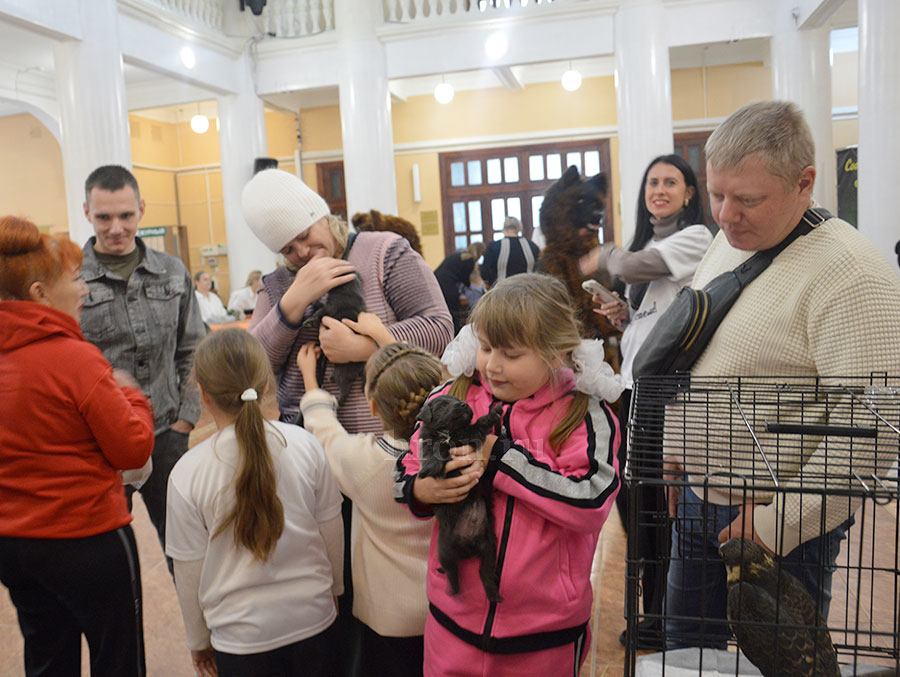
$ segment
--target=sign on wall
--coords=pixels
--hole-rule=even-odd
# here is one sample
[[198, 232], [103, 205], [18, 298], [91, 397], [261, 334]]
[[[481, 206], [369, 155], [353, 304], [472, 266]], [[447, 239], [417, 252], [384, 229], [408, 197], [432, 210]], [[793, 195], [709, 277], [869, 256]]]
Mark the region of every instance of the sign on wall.
[[846, 221], [855, 227], [858, 227], [857, 205], [858, 183], [858, 150], [855, 146], [836, 150], [837, 158], [837, 191], [838, 217]]

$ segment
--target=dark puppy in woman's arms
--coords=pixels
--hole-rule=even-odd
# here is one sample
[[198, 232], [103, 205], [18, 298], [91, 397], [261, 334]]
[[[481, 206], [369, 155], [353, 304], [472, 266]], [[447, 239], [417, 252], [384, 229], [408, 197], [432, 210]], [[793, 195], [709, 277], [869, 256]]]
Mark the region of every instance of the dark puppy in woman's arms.
[[[501, 602], [496, 577], [496, 554], [497, 546], [492, 509], [491, 482], [483, 476], [462, 502], [441, 503], [431, 506], [439, 523], [438, 556], [442, 570], [447, 575], [453, 595], [459, 592], [458, 562], [477, 555], [481, 561], [479, 573], [487, 598], [493, 602]], [[501, 420], [503, 406], [498, 404], [487, 414], [472, 422], [473, 412], [468, 404], [450, 395], [441, 395], [430, 400], [423, 406], [417, 418], [421, 422], [419, 442], [420, 467], [418, 477], [448, 477], [461, 474], [458, 469], [445, 474], [445, 465], [451, 458], [449, 449], [469, 445], [478, 450], [483, 445], [486, 436]]]
[[[354, 279], [344, 284], [331, 289], [325, 297], [314, 304], [314, 313], [302, 323], [304, 327], [319, 326], [324, 316], [328, 316], [340, 321], [346, 318], [356, 322], [360, 313], [367, 309], [362, 295], [360, 277], [357, 272]], [[338, 403], [342, 405], [348, 395], [354, 381], [359, 378], [364, 378], [365, 362], [351, 362], [334, 365], [332, 379], [339, 389]]]

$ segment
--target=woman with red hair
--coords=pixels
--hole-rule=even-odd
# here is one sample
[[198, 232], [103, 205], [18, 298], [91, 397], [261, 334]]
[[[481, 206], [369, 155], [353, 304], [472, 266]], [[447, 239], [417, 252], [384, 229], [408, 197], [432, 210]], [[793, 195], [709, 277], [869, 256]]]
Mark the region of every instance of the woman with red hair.
[[0, 580], [9, 590], [25, 641], [24, 658], [26, 675], [80, 675], [82, 633], [88, 642], [92, 675], [144, 675], [141, 591], [137, 552], [120, 471], [141, 468], [150, 456], [154, 443], [152, 411], [148, 402], [128, 373], [114, 371], [99, 350], [83, 338], [78, 321], [88, 289], [80, 274], [82, 250], [67, 238], [41, 234], [33, 223], [16, 217], [1, 217], [0, 222]]

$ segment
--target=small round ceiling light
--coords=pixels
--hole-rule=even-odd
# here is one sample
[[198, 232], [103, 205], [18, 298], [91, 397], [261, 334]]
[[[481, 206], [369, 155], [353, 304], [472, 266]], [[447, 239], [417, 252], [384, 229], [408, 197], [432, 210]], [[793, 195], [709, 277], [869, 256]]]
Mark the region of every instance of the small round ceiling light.
[[453, 87], [450, 83], [442, 82], [435, 87], [434, 96], [437, 101], [442, 104], [448, 104], [454, 97], [455, 92]]
[[209, 120], [205, 115], [197, 114], [190, 119], [190, 126], [193, 131], [198, 134], [203, 134], [208, 130], [210, 125]]
[[193, 50], [190, 46], [186, 46], [180, 49], [180, 58], [184, 66], [189, 70], [194, 68], [196, 64], [196, 59], [195, 54]]
[[564, 89], [568, 91], [575, 91], [579, 89], [582, 83], [582, 77], [579, 71], [571, 68], [562, 75], [561, 82]]
[[493, 32], [487, 39], [485, 43], [485, 52], [488, 58], [492, 60], [497, 60], [501, 58], [507, 53], [508, 47], [508, 40], [505, 34], [498, 32]]

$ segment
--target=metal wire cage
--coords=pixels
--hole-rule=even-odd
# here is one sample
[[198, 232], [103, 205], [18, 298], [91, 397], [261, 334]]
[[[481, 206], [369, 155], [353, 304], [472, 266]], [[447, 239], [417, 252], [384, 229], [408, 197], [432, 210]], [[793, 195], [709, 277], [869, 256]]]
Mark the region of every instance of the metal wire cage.
[[[900, 377], [881, 374], [865, 377], [801, 378], [699, 378], [686, 375], [639, 378], [632, 396], [625, 486], [629, 497], [627, 517], [626, 675], [775, 675], [900, 674], [900, 528], [897, 475], [900, 446]], [[767, 561], [743, 541], [727, 569], [719, 547], [719, 533], [730, 526], [729, 536], [754, 533], [776, 555]]]

